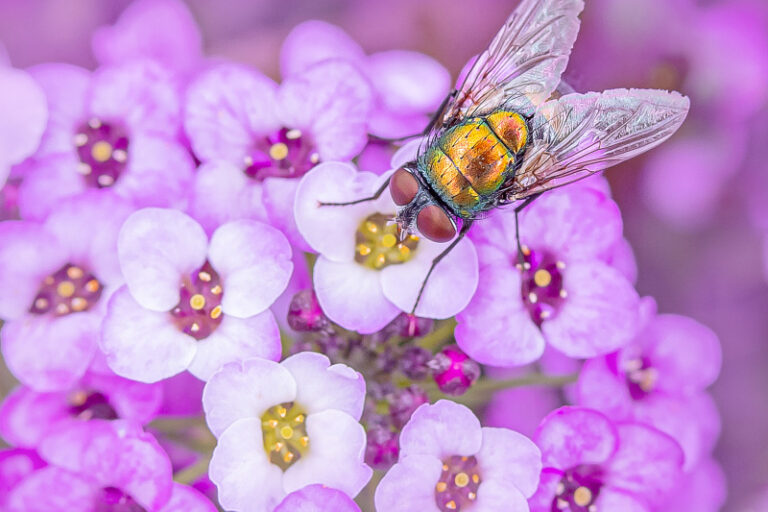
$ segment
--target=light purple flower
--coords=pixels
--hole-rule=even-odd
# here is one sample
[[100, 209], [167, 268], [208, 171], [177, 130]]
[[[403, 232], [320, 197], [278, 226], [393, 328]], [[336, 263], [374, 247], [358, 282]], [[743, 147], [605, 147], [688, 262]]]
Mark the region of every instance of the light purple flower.
[[370, 115], [368, 131], [376, 136], [394, 138], [418, 134], [425, 128], [429, 120], [429, 115], [437, 109], [447, 94], [451, 83], [450, 74], [441, 64], [424, 54], [410, 51], [385, 51], [366, 56], [362, 48], [339, 27], [321, 21], [311, 20], [296, 26], [284, 41], [280, 57], [282, 75], [286, 78], [302, 72], [314, 64], [333, 59], [340, 59], [354, 64], [367, 78], [374, 90], [375, 103]]
[[134, 424], [120, 420], [112, 422], [97, 421], [74, 424], [48, 437], [40, 448], [40, 454], [50, 465], [36, 471], [20, 482], [11, 493], [8, 500], [9, 512], [45, 512], [53, 510], [69, 510], [101, 512], [131, 510], [150, 512], [215, 512], [215, 507], [200, 494], [188, 487], [172, 483], [170, 462], [154, 438]]
[[311, 484], [323, 484], [355, 497], [370, 478], [373, 471], [363, 463], [366, 443], [365, 431], [358, 421], [362, 412], [365, 395], [365, 382], [361, 374], [342, 364], [330, 365], [327, 356], [311, 352], [303, 352], [277, 363], [262, 359], [254, 359], [226, 365], [209, 380], [204, 390], [203, 401], [208, 425], [218, 440], [210, 465], [210, 478], [218, 486], [220, 503], [228, 510], [251, 512], [271, 512], [287, 494]]
[[313, 484], [293, 492], [288, 495], [274, 510], [274, 512], [360, 512], [360, 509], [354, 501], [342, 492], [335, 489], [318, 484]]
[[194, 212], [208, 232], [227, 220], [243, 218], [268, 219], [285, 232], [295, 246], [307, 248], [293, 222], [293, 203], [299, 178], [320, 161], [351, 160], [366, 144], [367, 119], [371, 102], [370, 85], [349, 63], [334, 61], [316, 65], [289, 77], [279, 86], [257, 71], [238, 64], [227, 63], [216, 66], [200, 74], [188, 88], [184, 125], [196, 155], [204, 162], [196, 178], [193, 205]]
[[502, 427], [517, 431], [524, 435], [532, 437], [544, 417], [562, 404], [558, 391], [554, 388], [538, 387], [531, 386], [503, 390], [495, 393], [485, 407], [484, 422], [491, 427]]
[[[704, 459], [696, 466], [685, 474], [681, 482], [669, 495], [660, 509], [663, 512], [679, 512], [685, 510], [690, 510], [698, 512], [719, 512], [724, 504], [727, 492], [726, 485], [726, 479], [722, 469], [714, 459]], [[764, 508], [754, 508], [755, 512]]]
[[95, 31], [92, 37], [92, 51], [98, 62], [103, 65], [114, 65], [137, 59], [152, 59], [163, 65], [165, 68], [184, 73], [192, 70], [202, 62], [202, 39], [195, 21], [187, 6], [181, 0], [137, 0], [130, 4], [122, 13], [114, 25], [101, 27]]
[[637, 423], [613, 423], [600, 413], [591, 409], [576, 407], [563, 407], [553, 412], [542, 422], [534, 438], [542, 453], [544, 467], [537, 492], [530, 500], [531, 512], [548, 512], [555, 510], [566, 512], [581, 512], [592, 510], [631, 512], [650, 512], [666, 493], [674, 489], [680, 477], [683, 460], [682, 450], [672, 438], [648, 426]]
[[69, 423], [86, 421], [94, 419], [112, 420], [120, 418], [134, 421], [139, 424], [146, 424], [154, 418], [160, 406], [162, 398], [162, 387], [158, 384], [148, 384], [127, 380], [115, 375], [101, 374], [91, 371], [84, 375], [76, 385], [69, 389], [56, 392], [39, 393], [25, 386], [18, 387], [5, 398], [0, 409], [0, 434], [7, 441], [16, 446], [34, 448], [50, 432], [66, 429]]
[[96, 353], [100, 325], [109, 296], [122, 280], [117, 258], [117, 237], [121, 224], [131, 211], [131, 206], [124, 201], [97, 191], [90, 192], [62, 201], [43, 224], [21, 221], [0, 222], [0, 308], [0, 318], [7, 320], [1, 332], [3, 356], [13, 374], [26, 385], [40, 391], [52, 391], [70, 388], [85, 372]]
[[35, 152], [45, 129], [48, 118], [48, 110], [44, 93], [40, 86], [24, 71], [12, 68], [0, 62], [0, 113], [0, 181], [0, 190], [2, 189], [13, 165], [19, 163]]
[[153, 208], [147, 208], [132, 214], [121, 228], [118, 243], [118, 254], [126, 285], [118, 290], [111, 299], [103, 327], [101, 345], [110, 367], [119, 375], [150, 383], [187, 370], [205, 381], [224, 363], [251, 357], [280, 358], [281, 350], [278, 326], [269, 308], [286, 287], [292, 271], [291, 248], [284, 236], [274, 227], [251, 220], [232, 221], [218, 228], [209, 239], [203, 229], [194, 219], [179, 211]]
[[541, 453], [534, 443], [524, 436], [511, 430], [483, 427], [471, 411], [466, 407], [447, 400], [441, 400], [432, 405], [424, 404], [416, 410], [400, 435], [400, 458], [380, 482], [375, 495], [376, 511], [381, 512], [439, 512], [476, 510], [486, 512], [517, 511], [528, 512], [527, 500], [536, 490], [541, 469]]
[[645, 325], [634, 341], [614, 354], [589, 360], [583, 366], [578, 383], [578, 404], [599, 410], [613, 420], [622, 421], [632, 420], [647, 423], [674, 437], [684, 449], [686, 457], [685, 470], [692, 468], [711, 451], [719, 433], [719, 416], [712, 399], [703, 391], [717, 379], [721, 363], [721, 349], [717, 336], [708, 328], [690, 318], [672, 314], [657, 315], [653, 301], [645, 300], [644, 305]]
[[15, 486], [27, 476], [40, 468], [44, 467], [47, 464], [39, 457], [35, 451], [17, 448], [12, 448], [0, 451], [0, 506], [5, 507], [7, 503], [8, 496]]
[[461, 348], [477, 361], [496, 366], [517, 366], [535, 361], [542, 355], [546, 342], [570, 357], [583, 358], [611, 352], [629, 342], [637, 330], [638, 297], [626, 274], [605, 262], [612, 259], [614, 247], [623, 242], [620, 212], [615, 203], [594, 187], [576, 186], [549, 192], [525, 209], [520, 217], [521, 241], [524, 246], [524, 269], [517, 269], [518, 259], [513, 211], [502, 211], [477, 223], [470, 234], [477, 247], [480, 264], [480, 279], [477, 292], [468, 307], [457, 316], [456, 340]]
[[123, 65], [103, 67], [92, 74], [83, 69], [65, 64], [45, 64], [33, 67], [29, 71], [46, 93], [49, 111], [49, 122], [40, 147], [34, 158], [32, 167], [21, 185], [19, 202], [22, 218], [41, 219], [63, 198], [93, 188], [105, 188], [142, 206], [185, 206], [190, 188], [194, 164], [188, 152], [176, 140], [180, 127], [180, 101], [170, 75], [157, 63], [150, 61], [132, 61]]
[[[378, 331], [390, 322], [402, 311], [410, 312], [432, 261], [446, 246], [411, 234], [400, 242], [397, 226], [390, 221], [395, 217], [396, 207], [387, 191], [377, 200], [344, 207], [320, 206], [318, 202], [344, 202], [371, 195], [381, 184], [383, 178], [367, 172], [358, 172], [351, 164], [325, 163], [314, 169], [303, 178], [296, 196], [295, 217], [300, 231], [312, 248], [320, 253], [314, 268], [314, 287], [323, 310], [330, 319], [346, 328], [365, 333]], [[462, 310], [469, 301], [477, 285], [477, 256], [472, 242], [464, 238], [439, 264], [429, 279], [415, 314], [420, 317], [447, 318]]]

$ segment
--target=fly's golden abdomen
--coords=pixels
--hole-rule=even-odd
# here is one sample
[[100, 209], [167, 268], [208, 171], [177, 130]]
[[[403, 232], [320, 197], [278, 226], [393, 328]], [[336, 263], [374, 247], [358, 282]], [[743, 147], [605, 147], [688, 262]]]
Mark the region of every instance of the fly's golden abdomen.
[[435, 192], [460, 215], [470, 215], [474, 212], [483, 210], [489, 197], [500, 188], [514, 170], [516, 158], [527, 142], [528, 129], [524, 118], [517, 113], [500, 111], [484, 117], [470, 118], [448, 130], [426, 151], [426, 177]]

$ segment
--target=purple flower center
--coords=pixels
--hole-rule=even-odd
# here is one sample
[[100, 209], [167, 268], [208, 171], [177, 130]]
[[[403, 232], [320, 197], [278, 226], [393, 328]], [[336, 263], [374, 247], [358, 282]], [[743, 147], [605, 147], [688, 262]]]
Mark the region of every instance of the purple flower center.
[[249, 155], [245, 157], [245, 174], [251, 178], [258, 180], [262, 180], [269, 177], [298, 178], [302, 176], [319, 162], [320, 158], [311, 139], [304, 133], [297, 129], [283, 128], [276, 132], [256, 141]]
[[450, 346], [445, 348], [432, 359], [428, 364], [429, 367], [433, 372], [434, 379], [440, 390], [444, 393], [452, 395], [461, 395], [469, 388], [480, 375], [480, 366], [456, 346]]
[[80, 161], [78, 171], [84, 176], [88, 186], [96, 188], [110, 187], [117, 181], [127, 165], [129, 141], [127, 130], [122, 124], [105, 122], [94, 118], [80, 126], [76, 131], [74, 141]]
[[306, 429], [306, 412], [302, 407], [292, 402], [287, 402], [269, 408], [261, 417], [264, 448], [271, 462], [285, 470], [300, 459], [309, 449], [309, 439]]
[[631, 397], [635, 400], [641, 400], [654, 391], [658, 377], [658, 371], [651, 364], [648, 358], [641, 357], [627, 361], [624, 366], [626, 381]]
[[591, 465], [581, 465], [567, 470], [557, 485], [556, 494], [552, 503], [551, 512], [596, 512], [597, 508], [595, 504], [603, 484], [603, 472], [599, 466]]
[[171, 310], [171, 315], [177, 327], [183, 332], [199, 340], [206, 338], [221, 324], [223, 317], [221, 304], [223, 295], [223, 290], [219, 276], [207, 260], [201, 268], [182, 280], [180, 291], [180, 300], [177, 306]]
[[118, 414], [109, 402], [107, 397], [103, 394], [97, 391], [79, 390], [69, 395], [69, 406], [68, 411], [71, 416], [83, 420], [99, 419], [112, 420], [118, 418]]
[[366, 463], [377, 469], [387, 469], [393, 465], [397, 461], [399, 453], [399, 433], [393, 430], [387, 424], [369, 426], [367, 430], [367, 441], [365, 459]]
[[89, 310], [100, 299], [102, 292], [102, 285], [94, 275], [81, 267], [70, 264], [66, 264], [55, 273], [45, 278], [29, 311], [33, 314], [40, 315], [52, 313], [56, 316], [63, 316], [73, 312], [80, 312]]
[[129, 495], [117, 488], [113, 487], [106, 487], [101, 489], [96, 498], [94, 505], [94, 512], [146, 512], [146, 509], [139, 504]]
[[21, 183], [21, 178], [9, 178], [5, 184], [0, 190], [0, 221], [18, 219], [19, 217], [18, 202], [19, 190]]
[[563, 287], [563, 278], [562, 271], [565, 267], [565, 263], [556, 259], [553, 255], [545, 252], [535, 252], [524, 246], [523, 251], [522, 283], [521, 290], [523, 300], [533, 321], [539, 326], [547, 319], [555, 315], [568, 294]]
[[455, 455], [444, 459], [440, 478], [435, 487], [435, 498], [439, 509], [444, 512], [459, 511], [473, 504], [477, 497], [477, 491], [481, 482], [477, 460], [474, 456], [459, 456]]
[[391, 221], [395, 216], [376, 213], [367, 217], [360, 225], [355, 235], [356, 239], [355, 261], [360, 264], [372, 269], [380, 270], [390, 265], [405, 263], [413, 257], [413, 251], [418, 247], [419, 237], [403, 232], [397, 224]]

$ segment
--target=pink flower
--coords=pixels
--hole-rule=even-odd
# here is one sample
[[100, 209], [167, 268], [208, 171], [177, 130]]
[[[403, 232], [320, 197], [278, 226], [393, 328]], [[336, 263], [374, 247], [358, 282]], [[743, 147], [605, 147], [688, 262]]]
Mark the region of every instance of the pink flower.
[[262, 359], [254, 359], [226, 365], [209, 380], [204, 391], [203, 400], [208, 426], [219, 439], [210, 464], [210, 478], [218, 486], [220, 503], [227, 509], [248, 512], [271, 512], [287, 494], [311, 484], [323, 484], [355, 497], [370, 478], [373, 471], [363, 463], [366, 443], [364, 430], [358, 421], [362, 412], [365, 394], [365, 381], [361, 375], [347, 366], [339, 364], [330, 366], [327, 357], [316, 353], [303, 352], [277, 363]]
[[[320, 253], [314, 268], [314, 286], [321, 308], [330, 319], [346, 328], [365, 333], [378, 331], [390, 322], [402, 311], [410, 312], [432, 261], [446, 246], [414, 235], [399, 241], [398, 228], [392, 222], [397, 208], [386, 191], [378, 200], [343, 207], [321, 206], [319, 202], [343, 202], [369, 196], [380, 187], [382, 178], [368, 172], [358, 172], [351, 164], [325, 163], [314, 169], [303, 178], [296, 195], [295, 217], [299, 230], [312, 248]], [[470, 300], [477, 284], [476, 252], [471, 241], [464, 239], [440, 263], [430, 277], [415, 314], [421, 317], [447, 318], [462, 310]]]
[[547, 343], [570, 357], [583, 358], [611, 352], [629, 342], [637, 330], [638, 296], [625, 274], [623, 259], [621, 271], [606, 262], [617, 259], [616, 249], [623, 242], [621, 217], [616, 204], [594, 187], [576, 186], [547, 193], [526, 209], [520, 216], [521, 241], [525, 248], [523, 271], [517, 269], [518, 257], [513, 213], [504, 211], [477, 223], [470, 235], [477, 246], [480, 264], [480, 280], [477, 292], [468, 307], [457, 316], [456, 340], [461, 348], [477, 362], [499, 366], [519, 366], [539, 359]]
[[274, 512], [325, 512], [329, 511], [338, 512], [360, 512], [360, 509], [354, 501], [342, 492], [335, 489], [318, 484], [314, 484], [293, 492], [288, 495], [274, 510]]
[[415, 411], [400, 435], [400, 458], [380, 482], [375, 495], [376, 511], [381, 512], [438, 512], [475, 510], [524, 512], [528, 510], [526, 499], [534, 493], [538, 484], [541, 467], [541, 453], [531, 440], [511, 430], [494, 428], [482, 428], [479, 421], [467, 407], [445, 400], [441, 400], [432, 405], [424, 404]]
[[277, 360], [281, 353], [279, 330], [269, 307], [285, 288], [292, 272], [291, 249], [285, 237], [275, 228], [255, 221], [245, 220], [230, 222], [217, 229], [209, 239], [199, 224], [192, 218], [176, 210], [148, 208], [139, 211], [130, 216], [121, 229], [118, 244], [119, 261], [126, 284], [116, 292], [110, 301], [102, 332], [101, 347], [111, 368], [120, 375], [150, 383], [189, 369], [198, 378], [207, 379], [224, 363], [256, 356]]

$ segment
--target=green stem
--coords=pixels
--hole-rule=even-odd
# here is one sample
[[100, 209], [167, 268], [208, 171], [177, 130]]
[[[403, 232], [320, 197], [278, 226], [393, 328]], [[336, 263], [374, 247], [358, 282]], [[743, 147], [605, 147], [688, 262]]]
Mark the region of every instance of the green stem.
[[416, 345], [433, 352], [452, 338], [456, 325], [456, 320], [452, 318], [442, 322], [435, 330], [421, 338], [416, 340]]
[[201, 477], [207, 474], [210, 461], [210, 458], [206, 456], [201, 456], [195, 463], [180, 471], [174, 475], [174, 481], [181, 484], [189, 485], [193, 483]]

